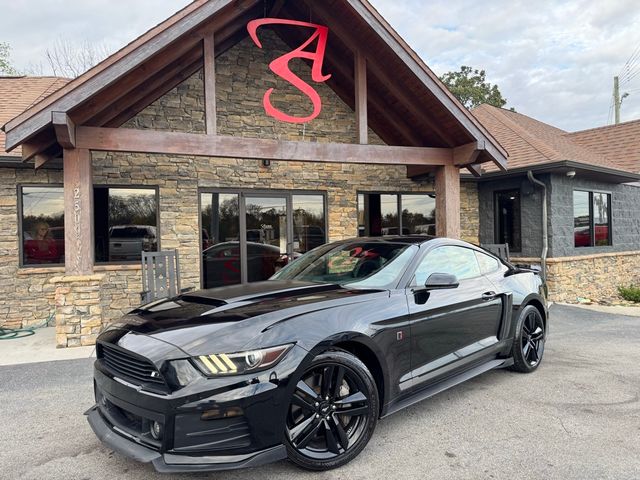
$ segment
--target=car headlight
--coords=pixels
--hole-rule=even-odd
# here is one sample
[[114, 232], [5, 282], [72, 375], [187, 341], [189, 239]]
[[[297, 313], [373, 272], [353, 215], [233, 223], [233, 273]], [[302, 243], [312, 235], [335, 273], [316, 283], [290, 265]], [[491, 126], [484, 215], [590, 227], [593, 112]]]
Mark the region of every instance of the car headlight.
[[214, 377], [238, 375], [263, 370], [276, 365], [286, 354], [294, 344], [288, 344], [280, 346], [243, 352], [215, 354], [198, 356], [193, 359], [195, 363], [204, 375], [208, 377]]

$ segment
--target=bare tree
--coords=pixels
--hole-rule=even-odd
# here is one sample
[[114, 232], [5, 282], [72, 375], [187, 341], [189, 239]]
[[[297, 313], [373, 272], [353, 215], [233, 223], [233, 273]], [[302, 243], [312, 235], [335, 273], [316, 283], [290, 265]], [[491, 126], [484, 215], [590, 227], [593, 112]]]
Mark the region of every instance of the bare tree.
[[[55, 76], [74, 78], [79, 76], [94, 66], [105, 58], [111, 53], [111, 49], [107, 45], [98, 43], [92, 43], [88, 41], [76, 42], [71, 41], [65, 38], [58, 38], [46, 51], [46, 60], [49, 65], [51, 73]], [[32, 65], [31, 70], [43, 70], [42, 66]]]

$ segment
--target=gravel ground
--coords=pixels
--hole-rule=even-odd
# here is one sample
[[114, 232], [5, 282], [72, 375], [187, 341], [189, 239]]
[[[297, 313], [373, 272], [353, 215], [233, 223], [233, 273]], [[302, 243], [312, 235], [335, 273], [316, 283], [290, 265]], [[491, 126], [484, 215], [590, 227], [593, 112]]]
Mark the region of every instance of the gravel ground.
[[152, 467], [131, 461], [112, 452], [97, 441], [82, 414], [92, 403], [91, 360], [85, 359], [0, 367], [0, 400], [3, 416], [0, 426], [0, 479], [66, 480], [95, 479], [253, 479], [392, 479], [399, 478], [434, 479], [606, 479], [625, 480], [640, 479], [640, 319], [556, 305], [552, 309], [552, 326], [543, 364], [532, 376], [503, 371], [490, 372], [381, 421], [369, 445], [356, 460], [339, 470], [315, 474], [302, 471], [285, 461], [255, 469], [209, 474], [166, 476], [155, 473]]

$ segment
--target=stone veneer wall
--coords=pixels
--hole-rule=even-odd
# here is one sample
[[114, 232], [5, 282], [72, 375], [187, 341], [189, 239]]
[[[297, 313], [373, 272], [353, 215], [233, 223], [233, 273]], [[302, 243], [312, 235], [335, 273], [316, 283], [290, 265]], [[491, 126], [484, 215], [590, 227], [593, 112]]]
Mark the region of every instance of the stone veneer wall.
[[479, 207], [479, 196], [477, 183], [472, 181], [461, 181], [460, 202], [461, 224], [461, 239], [477, 245], [479, 242], [480, 224]]
[[[617, 252], [569, 257], [551, 258], [547, 260], [547, 282], [550, 301], [574, 303], [580, 298], [601, 299], [613, 299], [618, 298], [618, 286], [640, 285], [640, 251], [632, 252]], [[513, 263], [540, 265], [540, 258], [511, 258]]]

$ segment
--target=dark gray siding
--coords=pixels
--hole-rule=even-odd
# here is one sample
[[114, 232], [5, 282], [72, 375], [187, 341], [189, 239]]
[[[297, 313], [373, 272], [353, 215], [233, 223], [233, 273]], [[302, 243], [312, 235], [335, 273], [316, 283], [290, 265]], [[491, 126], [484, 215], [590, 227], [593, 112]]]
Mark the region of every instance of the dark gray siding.
[[[562, 175], [554, 175], [551, 180], [552, 185], [551, 194], [552, 213], [551, 218], [551, 236], [552, 252], [555, 257], [572, 256], [622, 251], [640, 251], [640, 187], [631, 185], [596, 182], [582, 179], [577, 176], [572, 179]], [[585, 247], [575, 248], [573, 236], [573, 190], [597, 191], [611, 193], [612, 197], [612, 246], [598, 247]]]
[[[530, 187], [522, 188], [523, 184], [530, 184], [525, 176], [503, 178], [487, 182], [479, 182], [480, 216], [480, 243], [495, 243], [495, 192], [514, 189], [521, 189], [521, 228], [522, 248], [521, 252], [512, 252], [515, 256], [526, 257], [540, 257], [542, 250], [542, 214], [541, 210], [542, 200], [542, 192], [539, 187], [534, 190]], [[549, 175], [540, 175], [535, 178], [545, 182], [549, 188]]]

